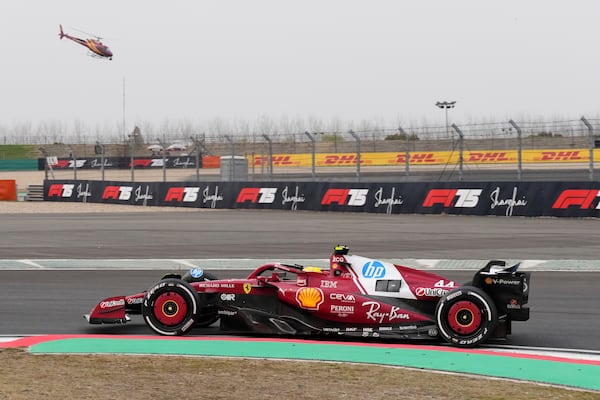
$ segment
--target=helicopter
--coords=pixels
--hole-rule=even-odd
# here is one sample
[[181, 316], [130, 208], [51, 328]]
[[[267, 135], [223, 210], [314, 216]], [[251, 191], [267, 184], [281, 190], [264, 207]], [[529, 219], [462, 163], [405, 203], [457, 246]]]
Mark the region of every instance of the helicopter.
[[109, 48], [100, 41], [101, 39], [99, 36], [94, 39], [84, 39], [80, 38], [64, 33], [62, 25], [59, 25], [60, 30], [59, 37], [61, 39], [66, 38], [75, 42], [87, 48], [91, 51], [90, 55], [99, 58], [107, 59], [112, 61], [113, 54]]

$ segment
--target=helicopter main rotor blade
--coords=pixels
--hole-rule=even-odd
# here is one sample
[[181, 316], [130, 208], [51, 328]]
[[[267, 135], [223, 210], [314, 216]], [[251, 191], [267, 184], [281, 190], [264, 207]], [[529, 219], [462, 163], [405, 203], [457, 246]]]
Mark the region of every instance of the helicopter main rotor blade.
[[90, 33], [79, 29], [74, 27], [69, 26], [68, 28], [74, 30], [78, 32], [86, 35], [92, 37], [96, 38], [98, 40], [102, 40], [103, 38], [101, 37]]

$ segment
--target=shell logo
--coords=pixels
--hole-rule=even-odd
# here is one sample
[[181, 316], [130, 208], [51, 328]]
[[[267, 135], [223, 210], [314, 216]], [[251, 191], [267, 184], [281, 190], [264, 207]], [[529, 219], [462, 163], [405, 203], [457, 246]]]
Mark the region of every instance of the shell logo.
[[320, 289], [316, 288], [308, 287], [310, 288], [302, 288], [296, 292], [296, 299], [300, 306], [302, 308], [310, 310], [318, 310], [320, 306], [324, 301], [323, 293]]

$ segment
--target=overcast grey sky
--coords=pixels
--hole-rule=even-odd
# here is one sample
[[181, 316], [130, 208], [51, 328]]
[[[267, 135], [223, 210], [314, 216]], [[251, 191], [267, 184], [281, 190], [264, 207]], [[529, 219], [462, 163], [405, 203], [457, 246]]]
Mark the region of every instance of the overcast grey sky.
[[[133, 0], [76, 1], [72, 0], [20, 0], [0, 3], [1, 99], [0, 126], [24, 122], [80, 120], [88, 124], [122, 122], [124, 108], [127, 125], [175, 120], [206, 121], [214, 118], [255, 120], [262, 116], [357, 120], [375, 118], [395, 124], [399, 121], [444, 121], [443, 111], [435, 107], [435, 101], [458, 101], [450, 116], [454, 121], [495, 120], [528, 116], [551, 118], [597, 117], [600, 93], [600, 1], [515, 0], [501, 1], [464, 0], [396, 1], [312, 0], [295, 1], [273, 0], [181, 0], [177, 1]], [[86, 37], [72, 27], [100, 36], [114, 53], [114, 60], [106, 61], [86, 56], [86, 48], [57, 37], [59, 23], [72, 35]]]

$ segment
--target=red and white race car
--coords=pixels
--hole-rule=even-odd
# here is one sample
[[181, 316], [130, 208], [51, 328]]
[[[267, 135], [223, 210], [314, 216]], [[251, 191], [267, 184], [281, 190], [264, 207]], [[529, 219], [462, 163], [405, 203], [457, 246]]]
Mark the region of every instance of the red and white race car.
[[195, 328], [206, 327], [219, 321], [220, 330], [232, 333], [297, 336], [319, 335], [380, 338], [409, 340], [441, 338], [453, 345], [461, 347], [473, 347], [492, 337], [503, 338], [510, 334], [512, 321], [529, 320], [528, 300], [530, 273], [517, 271], [519, 264], [508, 266], [502, 261], [491, 261], [474, 275], [472, 281], [465, 285], [435, 274], [379, 260], [348, 254], [347, 246], [336, 246], [328, 269], [306, 266], [271, 263], [260, 266], [244, 279], [219, 279], [197, 267], [183, 275], [167, 275], [143, 293], [103, 299], [85, 318], [92, 324], [129, 322], [131, 314], [140, 314], [151, 329], [162, 335], [183, 335]]

